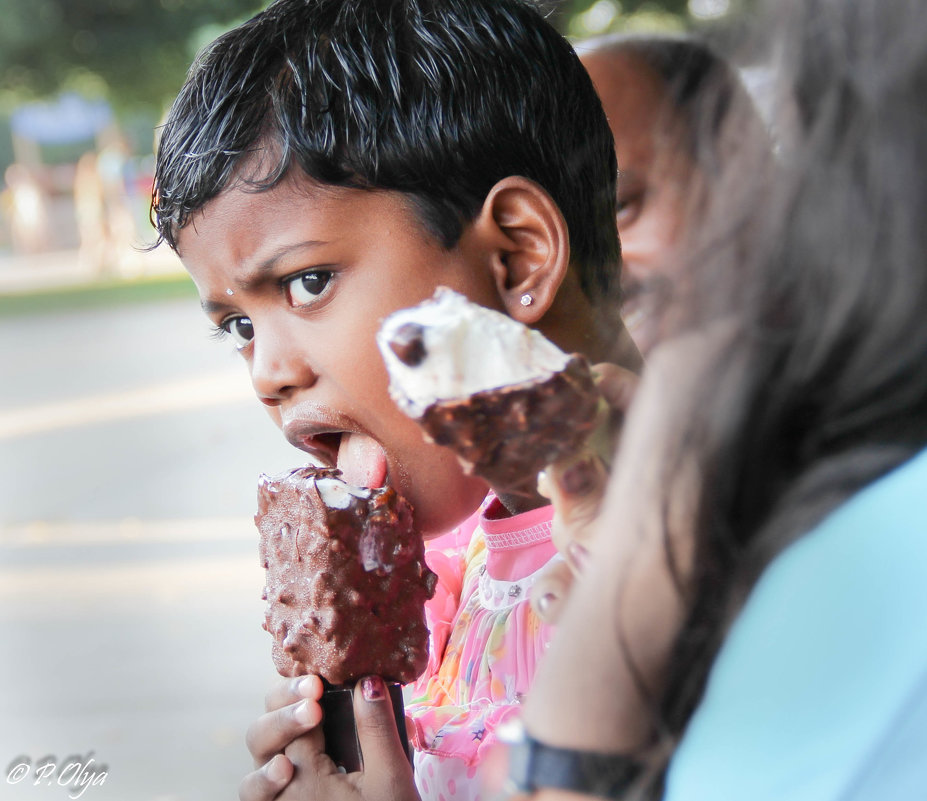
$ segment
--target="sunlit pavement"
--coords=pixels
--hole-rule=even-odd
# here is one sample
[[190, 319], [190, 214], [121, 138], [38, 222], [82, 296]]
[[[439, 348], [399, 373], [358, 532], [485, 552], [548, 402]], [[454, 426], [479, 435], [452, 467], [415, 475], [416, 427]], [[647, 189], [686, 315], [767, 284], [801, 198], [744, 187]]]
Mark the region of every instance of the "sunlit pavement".
[[[300, 454], [289, 448], [253, 400], [244, 368], [229, 346], [209, 341], [205, 319], [191, 300], [0, 320], [0, 558], [0, 800], [92, 798], [109, 801], [230, 801], [250, 761], [243, 742], [245, 728], [261, 710], [264, 692], [274, 678], [268, 636], [262, 629], [261, 575], [252, 520], [256, 476], [302, 462]], [[53, 761], [58, 770], [39, 766]]]
[[[87, 540], [61, 528], [49, 542], [29, 535], [2, 547], [4, 568], [0, 573], [0, 625], [6, 658], [0, 674], [2, 681], [0, 749], [6, 777], [24, 757], [35, 765], [47, 755], [55, 755], [62, 770], [75, 754], [92, 770], [108, 772], [103, 784], [86, 788], [87, 799], [230, 799], [248, 764], [242, 730], [260, 709], [262, 693], [270, 681], [267, 634], [260, 630], [260, 571], [256, 569], [253, 532], [239, 521], [176, 525], [187, 538], [178, 542], [170, 526], [146, 532], [144, 525], [101, 542], [99, 526]], [[0, 788], [0, 798], [36, 799], [35, 770], [21, 783]], [[64, 797], [56, 779], [45, 778], [49, 797]]]

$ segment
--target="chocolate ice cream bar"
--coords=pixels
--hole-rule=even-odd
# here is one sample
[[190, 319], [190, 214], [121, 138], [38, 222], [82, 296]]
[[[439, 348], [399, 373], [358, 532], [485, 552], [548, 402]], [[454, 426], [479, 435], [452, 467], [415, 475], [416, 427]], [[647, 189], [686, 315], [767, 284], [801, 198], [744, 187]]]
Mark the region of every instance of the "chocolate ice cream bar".
[[256, 522], [260, 535], [260, 555], [266, 574], [264, 628], [274, 636], [273, 656], [278, 672], [287, 677], [315, 673], [327, 683], [321, 702], [326, 752], [339, 767], [349, 772], [361, 769], [362, 762], [353, 713], [352, 684], [365, 675], [379, 675], [387, 681], [401, 740], [408, 751], [400, 684], [412, 681], [426, 668], [428, 657], [428, 637], [423, 604], [433, 595], [437, 576], [425, 565], [423, 539], [412, 529], [412, 507], [391, 488], [364, 489], [343, 482], [337, 469], [303, 467], [276, 477], [260, 476]]
[[385, 319], [378, 334], [378, 344], [390, 375], [390, 393], [399, 406], [420, 424], [429, 439], [454, 450], [467, 470], [486, 479], [496, 491], [532, 493], [539, 471], [554, 461], [581, 450], [605, 414], [605, 407], [586, 359], [579, 354], [566, 354], [538, 332], [501, 313], [473, 303], [447, 288], [439, 288], [431, 299], [412, 308], [400, 310]]
[[260, 532], [260, 554], [266, 575], [264, 628], [274, 636], [273, 656], [278, 672], [287, 677], [315, 673], [333, 685], [346, 684], [371, 674], [404, 684], [414, 679], [426, 668], [428, 656], [428, 636], [423, 603], [434, 594], [436, 578], [424, 562], [424, 540], [412, 528], [412, 507], [391, 488], [366, 489], [352, 486], [341, 480], [338, 469], [302, 467], [273, 478], [263, 474], [259, 482], [256, 523]]

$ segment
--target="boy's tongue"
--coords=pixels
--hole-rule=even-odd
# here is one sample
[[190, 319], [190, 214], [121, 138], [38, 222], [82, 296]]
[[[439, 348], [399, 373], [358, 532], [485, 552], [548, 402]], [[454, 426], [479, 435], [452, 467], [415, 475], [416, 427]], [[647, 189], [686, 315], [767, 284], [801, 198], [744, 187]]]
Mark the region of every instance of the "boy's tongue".
[[344, 479], [347, 483], [362, 487], [381, 487], [385, 484], [387, 469], [386, 454], [380, 445], [368, 435], [356, 433], [342, 434], [337, 460], [337, 467], [342, 471]]

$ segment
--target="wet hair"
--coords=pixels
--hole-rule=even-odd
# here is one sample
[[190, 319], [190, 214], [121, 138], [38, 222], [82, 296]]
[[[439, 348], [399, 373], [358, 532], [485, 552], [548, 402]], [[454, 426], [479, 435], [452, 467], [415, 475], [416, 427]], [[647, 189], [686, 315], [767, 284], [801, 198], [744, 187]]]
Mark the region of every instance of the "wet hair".
[[667, 761], [701, 699], [712, 664], [730, 626], [768, 563], [851, 495], [927, 446], [927, 226], [927, 115], [922, 106], [927, 87], [927, 21], [920, 3], [909, 0], [776, 0], [762, 18], [774, 32], [779, 108], [794, 129], [789, 150], [762, 185], [752, 179], [750, 148], [742, 149], [739, 161], [726, 163], [720, 203], [691, 244], [696, 300], [679, 330], [704, 330], [723, 317], [736, 331], [705, 373], [686, 410], [687, 425], [669, 469], [667, 487], [672, 487], [673, 466], [693, 454], [701, 469], [692, 577], [681, 578], [688, 615], [675, 643], [666, 686], [656, 702], [663, 759], [652, 776], [647, 798], [658, 798]]
[[569, 228], [571, 256], [586, 295], [597, 298], [608, 296], [620, 257], [614, 219], [616, 167], [610, 130], [594, 88], [569, 43], [529, 3], [522, 0], [277, 0], [249, 21], [217, 39], [196, 59], [160, 133], [152, 213], [160, 238], [176, 250], [178, 234], [197, 211], [235, 181], [247, 180], [255, 190], [273, 188], [295, 168], [319, 184], [404, 193], [412, 202], [424, 225], [447, 249], [454, 246], [496, 182], [515, 174], [539, 183], [559, 207]]

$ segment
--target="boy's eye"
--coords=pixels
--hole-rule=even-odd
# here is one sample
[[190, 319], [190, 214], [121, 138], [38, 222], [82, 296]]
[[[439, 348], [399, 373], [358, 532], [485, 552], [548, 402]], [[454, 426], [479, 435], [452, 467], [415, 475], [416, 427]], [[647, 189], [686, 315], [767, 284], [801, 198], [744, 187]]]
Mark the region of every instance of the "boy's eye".
[[298, 307], [312, 303], [324, 292], [332, 277], [332, 272], [325, 270], [316, 270], [302, 273], [286, 281], [285, 285], [291, 305]]
[[219, 328], [230, 335], [237, 349], [240, 350], [248, 345], [254, 337], [254, 330], [252, 322], [249, 317], [239, 316], [228, 318], [221, 323]]

